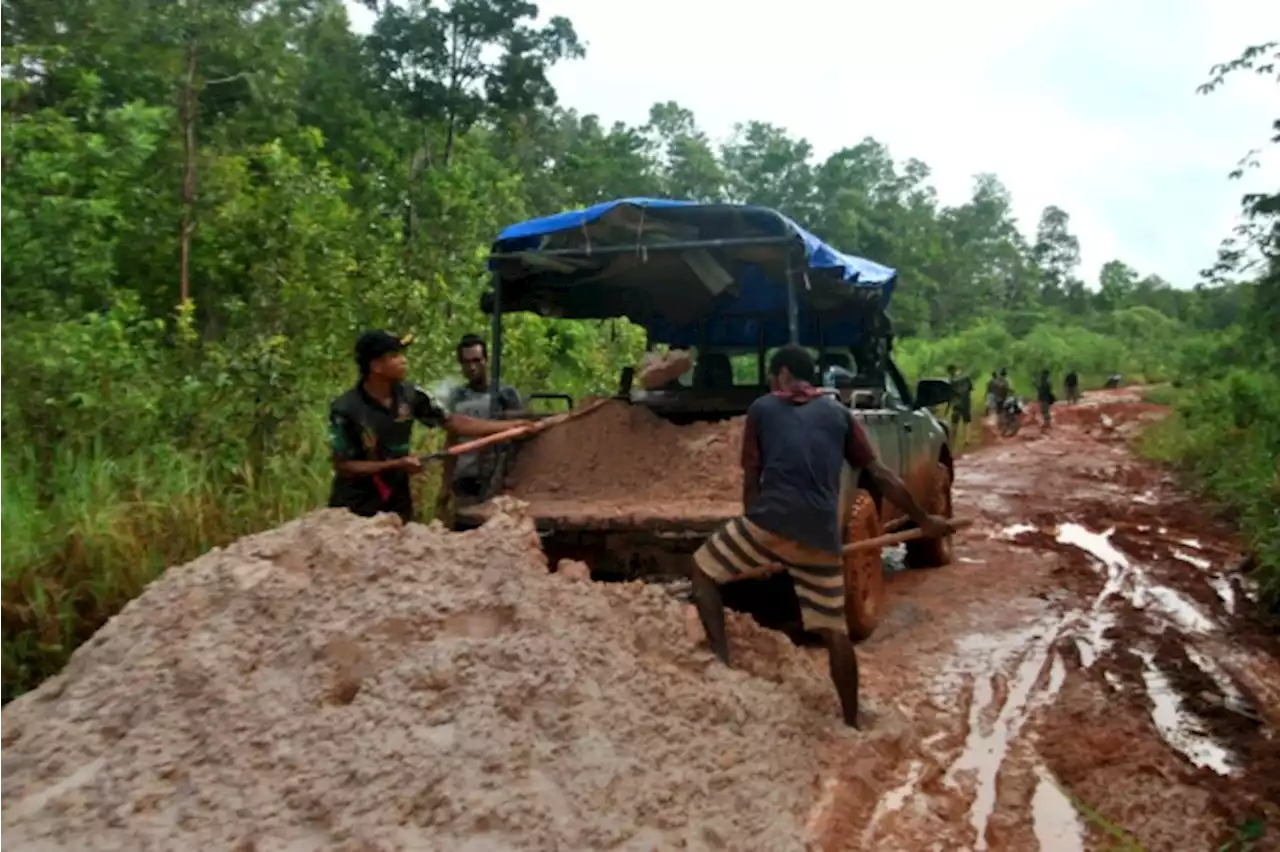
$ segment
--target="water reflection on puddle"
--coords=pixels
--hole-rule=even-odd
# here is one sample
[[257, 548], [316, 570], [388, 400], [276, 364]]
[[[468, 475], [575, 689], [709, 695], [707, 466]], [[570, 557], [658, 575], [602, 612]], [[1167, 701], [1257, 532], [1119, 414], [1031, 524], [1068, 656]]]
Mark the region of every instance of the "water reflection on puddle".
[[1063, 630], [1063, 620], [1037, 623], [1025, 629], [996, 635], [978, 634], [965, 637], [958, 643], [973, 670], [967, 737], [962, 751], [948, 769], [943, 781], [956, 790], [973, 785], [973, 799], [969, 809], [969, 820], [976, 837], [975, 849], [986, 849], [986, 829], [997, 800], [997, 780], [1013, 743], [1019, 738], [1024, 725], [1035, 710], [1053, 699], [1066, 679], [1066, 667], [1052, 648]]
[[[1216, 630], [1217, 624], [1181, 593], [1152, 579], [1144, 568], [1130, 560], [1111, 540], [1114, 528], [1098, 534], [1076, 523], [1063, 523], [1058, 529], [1057, 540], [1085, 551], [1106, 570], [1105, 584], [1088, 613], [1078, 613], [1070, 628], [1081, 656], [1082, 665], [1087, 668], [1106, 650], [1105, 632], [1115, 619], [1102, 605], [1113, 596], [1123, 599], [1136, 609], [1157, 611], [1181, 631], [1205, 637]], [[1183, 709], [1181, 697], [1154, 661], [1154, 654], [1144, 649], [1133, 649], [1143, 663], [1142, 679], [1152, 704], [1151, 718], [1164, 741], [1195, 764], [1225, 775], [1232, 771], [1230, 753], [1199, 727], [1194, 717]], [[1188, 641], [1184, 646], [1189, 659], [1212, 679], [1226, 697], [1239, 694], [1229, 677], [1211, 658]], [[1174, 555], [1199, 568], [1210, 567], [1206, 559], [1175, 549]], [[1123, 689], [1119, 679], [1107, 678], [1113, 689]], [[1228, 596], [1220, 589], [1225, 601]]]
[[1225, 608], [1228, 613], [1234, 615], [1237, 607], [1236, 591], [1234, 586], [1228, 578], [1219, 574], [1208, 579], [1210, 583], [1222, 601]]
[[1095, 533], [1076, 523], [1064, 523], [1058, 528], [1057, 541], [1077, 547], [1091, 555], [1107, 569], [1107, 580], [1099, 597], [1100, 602], [1116, 593], [1122, 596], [1135, 608], [1142, 610], [1152, 607], [1160, 612], [1185, 631], [1204, 633], [1212, 631], [1216, 625], [1197, 606], [1178, 591], [1153, 581], [1142, 567], [1134, 564], [1111, 542], [1114, 528], [1102, 533]]
[[1018, 523], [1006, 527], [1002, 529], [997, 533], [997, 537], [1002, 539], [1011, 540], [1022, 534], [1036, 531], [1037, 527], [1033, 525], [1024, 523]]
[[1037, 783], [1032, 801], [1032, 811], [1034, 832], [1040, 848], [1046, 852], [1085, 852], [1085, 827], [1074, 805], [1048, 770], [1041, 766], [1036, 766]]
[[1173, 556], [1181, 561], [1185, 562], [1203, 570], [1211, 568], [1213, 564], [1212, 561], [1199, 556], [1188, 553], [1175, 547], [1171, 552]]
[[1182, 702], [1178, 693], [1154, 661], [1154, 655], [1144, 650], [1134, 650], [1144, 663], [1143, 678], [1147, 693], [1153, 704], [1151, 713], [1153, 721], [1165, 742], [1181, 753], [1196, 766], [1210, 769], [1224, 776], [1232, 773], [1232, 760], [1229, 752], [1200, 729], [1195, 719], [1182, 708]]

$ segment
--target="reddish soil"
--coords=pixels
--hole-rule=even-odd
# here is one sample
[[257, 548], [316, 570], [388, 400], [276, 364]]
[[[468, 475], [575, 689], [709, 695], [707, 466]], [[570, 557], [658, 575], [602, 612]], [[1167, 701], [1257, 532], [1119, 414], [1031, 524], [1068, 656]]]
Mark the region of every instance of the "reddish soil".
[[[978, 521], [957, 534], [953, 566], [902, 572], [890, 555], [885, 615], [876, 633], [859, 647], [863, 728], [840, 725], [823, 655], [733, 612], [728, 630], [737, 668], [724, 669], [707, 654], [696, 615], [659, 585], [590, 582], [588, 566], [566, 560], [550, 575], [531, 524], [510, 513], [469, 534], [324, 511], [169, 571], [75, 654], [66, 672], [4, 708], [3, 827], [13, 849], [491, 849], [878, 850], [1280, 850], [1280, 638], [1255, 616], [1231, 531], [1155, 467], [1136, 460], [1117, 433], [1159, 414], [1127, 390], [1055, 408], [1055, 426], [992, 443], [956, 461], [955, 513]], [[587, 508], [584, 497], [602, 493], [617, 506], [643, 499], [671, 515], [737, 500], [737, 424], [676, 429], [639, 408], [608, 406], [531, 442], [515, 471], [516, 496]], [[1267, 832], [1250, 846], [1233, 844], [1239, 825], [1262, 818]]]
[[980, 521], [957, 537], [953, 567], [891, 574], [885, 624], [860, 650], [864, 695], [881, 700], [913, 723], [900, 754], [849, 749], [828, 780], [830, 793], [812, 824], [818, 848], [828, 850], [992, 849], [1098, 850], [1122, 848], [1113, 832], [1123, 830], [1148, 850], [1218, 849], [1250, 817], [1271, 820], [1255, 850], [1280, 848], [1280, 742], [1275, 733], [1280, 707], [1280, 641], [1249, 613], [1246, 584], [1235, 571], [1240, 555], [1228, 527], [1178, 490], [1163, 471], [1135, 459], [1118, 435], [1161, 414], [1130, 391], [1096, 393], [1077, 406], [1055, 405], [1051, 430], [1026, 429], [1013, 439], [998, 439], [957, 461], [956, 514]]
[[[860, 651], [864, 697], [879, 709], [867, 729], [875, 745], [836, 738], [821, 746], [835, 761], [820, 785], [807, 831], [813, 847], [824, 850], [897, 849], [1089, 850], [1113, 848], [1115, 830], [1124, 830], [1149, 850], [1218, 848], [1246, 818], [1268, 814], [1268, 802], [1280, 802], [1280, 747], [1274, 733], [1280, 709], [1280, 646], [1249, 614], [1245, 580], [1234, 573], [1240, 557], [1229, 527], [1177, 490], [1166, 473], [1133, 457], [1126, 442], [1165, 413], [1130, 388], [1093, 394], [1077, 405], [1054, 405], [1052, 428], [1042, 429], [1034, 409], [1020, 434], [1005, 440], [983, 427], [984, 445], [956, 463], [955, 512], [980, 522], [957, 537], [955, 564], [943, 570], [892, 573], [883, 625]], [[637, 514], [704, 522], [736, 507], [738, 424], [675, 427], [639, 408], [612, 406], [529, 445], [513, 476], [514, 496], [534, 502], [536, 514], [635, 523]], [[1270, 835], [1253, 849], [1280, 848]], [[812, 653], [818, 673], [825, 669], [821, 652]]]
[[682, 518], [691, 521], [723, 519], [739, 512], [742, 484], [739, 458], [744, 417], [726, 422], [676, 426], [644, 408], [614, 401], [588, 414], [555, 427], [522, 447], [508, 482], [508, 494], [531, 504], [534, 516], [564, 519], [590, 518], [605, 526], [611, 518], [622, 526], [649, 518]]

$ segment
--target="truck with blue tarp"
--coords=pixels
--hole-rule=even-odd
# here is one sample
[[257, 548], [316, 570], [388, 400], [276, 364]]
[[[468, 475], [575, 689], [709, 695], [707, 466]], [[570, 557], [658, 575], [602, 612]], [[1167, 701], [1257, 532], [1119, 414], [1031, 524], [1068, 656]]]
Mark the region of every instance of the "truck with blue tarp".
[[[658, 390], [637, 390], [631, 367], [620, 376], [615, 398], [646, 408], [677, 425], [743, 416], [751, 402], [767, 390], [765, 367], [770, 350], [794, 342], [815, 352], [821, 373], [866, 429], [881, 459], [901, 476], [921, 504], [934, 513], [950, 516], [953, 459], [947, 430], [930, 411], [951, 398], [947, 381], [926, 379], [911, 388], [892, 358], [893, 334], [887, 311], [898, 277], [895, 269], [836, 250], [783, 214], [766, 207], [630, 197], [513, 225], [500, 232], [489, 253], [491, 283], [481, 302], [491, 319], [490, 388], [502, 388], [504, 315], [521, 311], [562, 319], [626, 319], [646, 330], [648, 348], [688, 349], [698, 355], [694, 377]], [[572, 538], [579, 554], [584, 541], [598, 536], [600, 559], [616, 558], [628, 533], [688, 553], [719, 523], [742, 510], [727, 498], [723, 518], [671, 519], [667, 530], [660, 523], [629, 531], [582, 518], [570, 523], [531, 511], [550, 553], [559, 538]], [[889, 526], [905, 529], [906, 519], [857, 471], [847, 470], [840, 503], [847, 542], [873, 537]], [[859, 550], [846, 556], [847, 609], [851, 635], [866, 638], [879, 620], [884, 589], [880, 553]], [[907, 554], [908, 565], [931, 568], [951, 562], [950, 539], [912, 542]], [[483, 504], [457, 513], [456, 526], [474, 526], [486, 516]], [[498, 481], [487, 498], [502, 492]], [[743, 363], [755, 367], [744, 376]]]

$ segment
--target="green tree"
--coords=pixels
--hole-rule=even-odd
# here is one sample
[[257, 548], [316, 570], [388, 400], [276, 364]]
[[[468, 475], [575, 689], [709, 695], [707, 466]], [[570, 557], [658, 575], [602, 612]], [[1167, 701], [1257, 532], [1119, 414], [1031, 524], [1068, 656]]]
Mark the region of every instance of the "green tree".
[[649, 153], [662, 177], [660, 192], [667, 197], [713, 202], [722, 200], [725, 196], [726, 174], [707, 137], [698, 127], [692, 113], [673, 101], [653, 105], [645, 131], [650, 143]]
[[1129, 304], [1135, 292], [1138, 280], [1138, 273], [1119, 260], [1113, 260], [1104, 264], [1099, 273], [1098, 290], [1095, 301], [1098, 309], [1105, 312], [1114, 311]]
[[1070, 215], [1054, 205], [1044, 209], [1037, 227], [1035, 240], [1031, 250], [1031, 258], [1038, 271], [1042, 299], [1048, 305], [1054, 306], [1067, 304], [1074, 301], [1076, 276], [1080, 263], [1080, 248], [1078, 239], [1070, 232]]
[[813, 202], [813, 185], [812, 147], [806, 140], [793, 139], [781, 128], [764, 122], [752, 121], [735, 127], [734, 137], [722, 148], [721, 157], [726, 176], [726, 192], [728, 200], [776, 208], [802, 220], [809, 220]]

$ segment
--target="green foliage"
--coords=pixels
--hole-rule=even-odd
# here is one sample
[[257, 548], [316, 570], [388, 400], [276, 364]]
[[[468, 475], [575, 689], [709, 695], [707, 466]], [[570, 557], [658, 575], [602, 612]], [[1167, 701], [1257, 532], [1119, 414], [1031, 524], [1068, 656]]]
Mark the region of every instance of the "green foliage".
[[911, 375], [943, 376], [947, 366], [953, 364], [969, 372], [980, 389], [991, 373], [1002, 367], [1008, 368], [1016, 394], [1029, 394], [1040, 371], [1048, 369], [1058, 382], [1067, 371], [1076, 370], [1085, 386], [1100, 385], [1107, 376], [1119, 372], [1134, 380], [1160, 381], [1168, 354], [1161, 355], [1146, 346], [1146, 337], [1135, 336], [1135, 345], [1076, 324], [1059, 321], [1038, 321], [1022, 337], [1015, 337], [1009, 327], [1015, 324], [1003, 315], [980, 322], [957, 334], [935, 340], [911, 339], [902, 341], [895, 350], [900, 366]]
[[1260, 589], [1268, 601], [1280, 600], [1280, 374], [1235, 366], [1220, 377], [1201, 380], [1179, 393], [1173, 416], [1144, 435], [1143, 450], [1152, 457], [1172, 463], [1190, 473], [1216, 503], [1230, 510], [1248, 547], [1258, 556]]
[[1233, 831], [1233, 835], [1229, 840], [1218, 847], [1218, 852], [1253, 852], [1260, 848], [1260, 843], [1267, 839], [1267, 825], [1264, 820], [1257, 818], [1252, 818], [1245, 821]]
[[[1234, 277], [1250, 283], [1235, 286], [1232, 299], [1241, 310], [1232, 316], [1240, 325], [1183, 344], [1179, 351], [1178, 378], [1184, 389], [1178, 396], [1174, 416], [1147, 435], [1143, 446], [1150, 455], [1178, 465], [1234, 518], [1258, 562], [1257, 573], [1263, 600], [1272, 612], [1280, 611], [1280, 193], [1253, 193], [1242, 196], [1242, 222], [1223, 243], [1218, 262], [1207, 276], [1218, 281]], [[1250, 71], [1280, 83], [1280, 43], [1273, 42], [1247, 48], [1237, 59], [1215, 67], [1202, 93], [1214, 92], [1233, 72]], [[1216, 324], [1224, 315], [1222, 304], [1202, 304]], [[1231, 176], [1238, 177], [1258, 162], [1251, 154]], [[1272, 131], [1280, 131], [1280, 117], [1271, 122]], [[1272, 133], [1271, 144], [1280, 144], [1280, 133]]]

